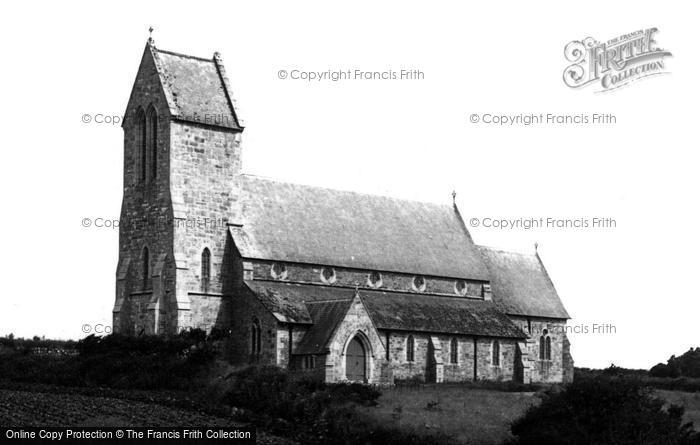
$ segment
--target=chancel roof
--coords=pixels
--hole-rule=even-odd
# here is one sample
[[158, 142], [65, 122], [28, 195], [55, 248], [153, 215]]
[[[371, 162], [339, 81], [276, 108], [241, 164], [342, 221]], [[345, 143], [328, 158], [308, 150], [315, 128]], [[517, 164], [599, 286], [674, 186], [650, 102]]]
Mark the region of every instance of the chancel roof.
[[537, 253], [523, 253], [506, 251], [487, 247], [479, 246], [490, 273], [490, 277], [493, 299], [505, 313], [514, 315], [569, 319], [569, 315], [564, 307], [548, 274]]

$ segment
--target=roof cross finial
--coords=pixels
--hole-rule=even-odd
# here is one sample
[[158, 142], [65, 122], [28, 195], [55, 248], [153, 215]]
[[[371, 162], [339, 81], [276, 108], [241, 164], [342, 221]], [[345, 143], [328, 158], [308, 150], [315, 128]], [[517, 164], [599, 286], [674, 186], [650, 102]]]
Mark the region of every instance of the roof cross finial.
[[359, 292], [359, 282], [355, 281], [355, 293], [358, 294]]
[[152, 37], [152, 33], [154, 30], [154, 29], [151, 25], [148, 30], [149, 31], [149, 35], [148, 42], [151, 44], [155, 43]]
[[535, 242], [534, 245], [535, 251], [537, 252], [539, 244], [537, 243], [539, 242]]
[[453, 189], [452, 193], [453, 205], [456, 205], [456, 198], [457, 194], [455, 190]]

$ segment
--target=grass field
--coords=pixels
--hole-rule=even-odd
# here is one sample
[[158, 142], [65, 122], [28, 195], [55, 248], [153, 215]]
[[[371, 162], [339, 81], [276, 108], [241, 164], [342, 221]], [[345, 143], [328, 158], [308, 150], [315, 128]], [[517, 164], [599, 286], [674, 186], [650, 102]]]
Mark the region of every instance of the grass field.
[[377, 407], [366, 409], [377, 419], [404, 428], [427, 431], [439, 430], [466, 444], [497, 444], [510, 437], [510, 423], [523, 414], [528, 407], [540, 402], [534, 393], [505, 392], [472, 388], [456, 385], [422, 386], [416, 389], [392, 389], [384, 390]]
[[660, 397], [671, 403], [685, 407], [685, 420], [693, 422], [695, 430], [700, 431], [700, 392], [686, 392], [662, 390], [656, 390], [655, 393]]
[[[504, 392], [453, 385], [427, 386], [416, 389], [384, 389], [378, 407], [366, 408], [367, 412], [381, 421], [401, 427], [421, 431], [439, 430], [458, 440], [467, 444], [499, 444], [511, 437], [510, 424], [519, 417], [531, 406], [540, 400], [536, 394], [531, 392]], [[696, 430], [700, 430], [700, 393], [658, 390], [656, 394], [669, 402], [685, 406], [686, 410], [686, 420], [693, 421]]]

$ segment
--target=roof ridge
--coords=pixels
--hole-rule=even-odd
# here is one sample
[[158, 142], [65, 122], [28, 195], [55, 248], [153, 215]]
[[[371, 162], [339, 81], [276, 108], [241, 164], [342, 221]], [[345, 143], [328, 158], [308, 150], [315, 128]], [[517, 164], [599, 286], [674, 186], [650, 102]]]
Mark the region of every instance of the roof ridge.
[[[469, 231], [467, 226], [456, 203], [457, 202], [453, 202], [453, 210], [465, 233], [467, 237], [468, 237], [472, 244], [475, 244], [470, 232]], [[453, 192], [453, 199], [455, 195], [455, 192]]]
[[409, 202], [419, 204], [423, 204], [440, 207], [452, 210], [452, 203], [440, 203], [432, 201], [426, 201], [413, 199], [401, 198], [393, 196], [363, 192], [351, 190], [328, 187], [281, 180], [261, 175], [258, 175], [250, 173], [242, 173], [238, 176], [259, 180], [271, 182], [298, 187], [324, 190], [328, 191], [346, 193], [354, 195], [376, 198], [380, 198], [403, 202]]
[[236, 126], [242, 129], [243, 125], [239, 113], [237, 102], [233, 95], [233, 91], [224, 66], [221, 55], [218, 51], [213, 54], [213, 60], [219, 76], [224, 88], [224, 92], [226, 96], [230, 108], [234, 119], [236, 122]]
[[166, 50], [161, 49], [154, 46], [154, 50], [161, 53], [180, 57], [192, 59], [200, 61], [207, 62], [215, 63], [214, 59], [212, 58], [207, 58], [196, 56], [194, 56], [182, 53]]
[[563, 302], [561, 302], [561, 298], [551, 277], [540, 256], [538, 251], [536, 250], [534, 254], [542, 271], [544, 275], [546, 280], [548, 281], [554, 292], [560, 299], [564, 312], [570, 317], [567, 310], [563, 305]]

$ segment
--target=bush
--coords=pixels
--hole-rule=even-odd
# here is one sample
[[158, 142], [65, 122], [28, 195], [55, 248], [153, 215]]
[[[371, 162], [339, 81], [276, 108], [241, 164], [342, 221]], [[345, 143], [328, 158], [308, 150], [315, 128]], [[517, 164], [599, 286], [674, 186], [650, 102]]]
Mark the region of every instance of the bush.
[[20, 382], [58, 384], [68, 386], [101, 386], [126, 389], [186, 389], [192, 386], [195, 378], [216, 356], [213, 341], [202, 330], [187, 330], [174, 337], [152, 336], [133, 337], [115, 334], [100, 337], [91, 335], [79, 341], [75, 346], [78, 355], [57, 357], [40, 356], [32, 353], [35, 348], [29, 347], [15, 339], [5, 339], [4, 345], [14, 342], [10, 353], [5, 353], [0, 361], [0, 378]]
[[28, 352], [39, 349], [60, 350], [67, 350], [71, 351], [75, 349], [76, 342], [72, 340], [55, 340], [42, 338], [35, 336], [31, 339], [15, 338], [13, 334], [9, 334], [7, 337], [0, 337], [0, 346], [12, 350], [19, 350]]
[[662, 369], [661, 371], [668, 371], [671, 377], [679, 377], [700, 378], [700, 347], [696, 348], [690, 348], [689, 350], [679, 357], [671, 356], [667, 362], [666, 369]]
[[620, 368], [614, 365], [608, 368], [602, 370], [585, 368], [575, 368], [575, 380], [590, 378], [611, 376], [635, 378], [645, 386], [652, 388], [659, 389], [681, 391], [696, 392], [700, 392], [700, 378], [678, 377], [679, 373], [673, 371], [673, 368], [663, 364], [660, 364], [651, 369], [655, 372], [641, 370]]
[[128, 355], [135, 355], [162, 354], [176, 356], [185, 356], [189, 349], [205, 341], [206, 335], [200, 330], [187, 330], [174, 337], [168, 337], [155, 335], [131, 336], [119, 334], [112, 334], [104, 336], [89, 335], [78, 342], [76, 348], [81, 357], [109, 354]]
[[253, 366], [233, 373], [228, 377], [229, 383], [224, 395], [224, 403], [237, 408], [244, 408], [253, 412], [247, 419], [263, 425], [275, 433], [295, 437], [306, 443], [324, 443], [333, 442], [339, 444], [426, 444], [450, 444], [451, 440], [442, 434], [426, 435], [384, 426], [358, 410], [357, 406], [374, 406], [381, 393], [374, 387], [357, 383], [341, 384], [326, 384], [309, 374], [291, 374], [277, 366]]
[[680, 376], [680, 373], [677, 367], [666, 365], [668, 364], [659, 363], [651, 368], [648, 374], [653, 377], [666, 378], [676, 378]]
[[692, 378], [680, 377], [676, 378], [658, 377], [650, 377], [642, 381], [651, 388], [675, 391], [698, 392], [700, 391], [700, 378]]
[[652, 396], [650, 392], [638, 379], [627, 377], [607, 376], [577, 379], [562, 391], [545, 393], [541, 404], [528, 410], [524, 416], [513, 424], [512, 433], [517, 437], [512, 443], [521, 445], [540, 444], [616, 444], [645, 445], [700, 444], [700, 437], [692, 431], [692, 423], [682, 423], [683, 408], [676, 405], [664, 409], [665, 402]]
[[0, 359], [0, 378], [7, 380], [14, 381], [34, 383], [43, 383], [70, 386], [75, 386], [80, 384], [79, 376], [79, 362], [73, 357], [48, 357], [35, 355], [30, 353], [25, 350], [21, 350], [8, 354], [3, 355]]
[[215, 356], [215, 352], [204, 331], [196, 329], [184, 331], [175, 337], [153, 336], [144, 336], [134, 337], [116, 334], [101, 337], [89, 336], [79, 342], [77, 346], [80, 362], [80, 378], [83, 384], [89, 386], [104, 386], [116, 388], [153, 389], [185, 389], [189, 387], [193, 378], [199, 373], [203, 366], [211, 362]]
[[292, 421], [307, 420], [318, 417], [326, 407], [335, 404], [354, 403], [364, 405], [374, 405], [381, 392], [372, 387], [359, 384], [326, 384], [309, 375], [294, 375], [276, 366], [249, 366], [226, 377], [231, 380], [223, 399], [224, 403]]

